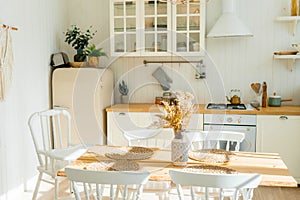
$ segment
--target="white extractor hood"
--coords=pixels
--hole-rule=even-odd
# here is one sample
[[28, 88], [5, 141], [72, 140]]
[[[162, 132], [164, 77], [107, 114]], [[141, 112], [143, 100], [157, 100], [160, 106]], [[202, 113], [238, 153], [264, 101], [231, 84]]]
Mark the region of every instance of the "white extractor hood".
[[208, 37], [249, 37], [253, 36], [253, 35], [249, 30], [241, 21], [236, 14], [235, 9], [235, 0], [222, 0], [222, 14], [216, 23], [213, 27], [209, 32], [207, 36]]

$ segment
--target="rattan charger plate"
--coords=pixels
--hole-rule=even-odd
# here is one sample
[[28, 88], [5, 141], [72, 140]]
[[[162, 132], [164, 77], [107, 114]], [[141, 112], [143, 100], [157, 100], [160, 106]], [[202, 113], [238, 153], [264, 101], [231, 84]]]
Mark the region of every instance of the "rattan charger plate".
[[221, 163], [219, 164], [225, 163], [229, 161], [235, 157], [235, 155], [233, 152], [220, 149], [202, 149], [198, 150], [189, 152], [189, 157], [194, 160], [207, 163], [216, 164]]
[[106, 171], [135, 171], [139, 169], [139, 164], [131, 160], [103, 160], [103, 161], [91, 163], [85, 166], [83, 169], [87, 170]]
[[197, 165], [189, 166], [183, 169], [183, 171], [197, 173], [205, 173], [222, 174], [236, 174], [237, 172], [236, 170], [225, 167], [212, 165], [204, 164], [199, 164], [201, 165]]
[[138, 147], [136, 146], [132, 147], [124, 152], [119, 152], [115, 153], [113, 152], [107, 153], [104, 155], [108, 158], [116, 160], [142, 160], [150, 158], [152, 156], [154, 152], [152, 149], [144, 147]]

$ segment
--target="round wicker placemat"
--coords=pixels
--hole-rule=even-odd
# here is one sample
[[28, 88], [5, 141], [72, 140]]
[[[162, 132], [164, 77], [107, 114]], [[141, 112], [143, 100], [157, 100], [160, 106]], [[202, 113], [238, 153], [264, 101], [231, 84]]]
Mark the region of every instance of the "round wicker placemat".
[[153, 154], [154, 153], [151, 149], [143, 147], [131, 147], [129, 150], [123, 153], [116, 153], [110, 152], [112, 153], [106, 153], [105, 156], [111, 159], [118, 160], [141, 160], [150, 158]]
[[225, 167], [217, 166], [213, 165], [201, 164], [199, 165], [189, 166], [183, 169], [183, 171], [189, 172], [208, 173], [225, 174], [236, 174], [237, 172], [236, 170]]
[[202, 149], [198, 150], [189, 152], [189, 157], [192, 159], [202, 162], [215, 164], [218, 163], [225, 163], [227, 162], [234, 157], [235, 154], [233, 152], [220, 149]]
[[113, 160], [115, 161], [109, 160], [103, 160], [105, 161], [91, 163], [85, 166], [83, 169], [87, 170], [104, 171], [135, 171], [139, 169], [139, 164], [133, 161], [129, 160]]

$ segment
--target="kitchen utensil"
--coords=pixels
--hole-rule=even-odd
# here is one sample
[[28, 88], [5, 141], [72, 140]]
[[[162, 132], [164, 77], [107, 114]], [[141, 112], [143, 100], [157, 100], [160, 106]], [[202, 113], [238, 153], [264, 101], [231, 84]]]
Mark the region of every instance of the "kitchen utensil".
[[227, 96], [226, 95], [227, 101], [228, 101], [232, 104], [239, 104], [241, 103], [240, 96], [240, 90], [236, 89], [232, 89], [230, 92], [230, 98]]
[[257, 94], [259, 94], [260, 93], [261, 83], [251, 83], [251, 87], [253, 91]]
[[276, 95], [275, 91], [273, 95], [274, 96], [269, 96], [268, 102], [269, 106], [277, 107], [281, 106], [281, 102], [293, 101], [291, 100], [293, 99], [281, 99], [281, 96]]
[[262, 107], [266, 107], [267, 105], [267, 86], [266, 82], [263, 82], [262, 89]]
[[251, 103], [250, 101], [250, 105], [257, 110], [260, 111], [260, 107], [259, 109], [260, 103], [257, 101], [252, 101]]

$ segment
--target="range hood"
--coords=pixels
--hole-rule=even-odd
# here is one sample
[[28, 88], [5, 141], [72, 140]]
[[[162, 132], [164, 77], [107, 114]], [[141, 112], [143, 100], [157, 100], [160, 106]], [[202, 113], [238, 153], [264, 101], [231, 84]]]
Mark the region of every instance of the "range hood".
[[250, 31], [242, 22], [238, 17], [236, 14], [235, 9], [235, 0], [222, 0], [222, 14], [216, 23], [213, 27], [209, 32], [207, 36], [208, 37], [250, 37], [254, 35], [250, 32]]

